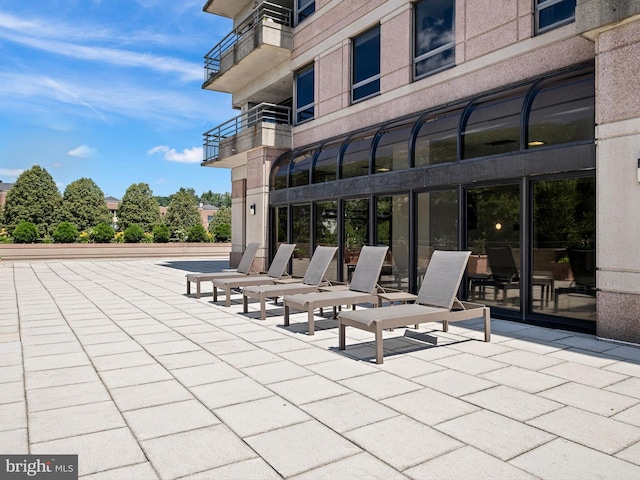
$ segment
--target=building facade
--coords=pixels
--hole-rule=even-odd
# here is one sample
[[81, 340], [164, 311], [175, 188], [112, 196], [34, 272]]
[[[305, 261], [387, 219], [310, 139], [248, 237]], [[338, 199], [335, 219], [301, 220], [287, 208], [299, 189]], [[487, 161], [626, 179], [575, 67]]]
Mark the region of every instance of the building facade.
[[[264, 262], [280, 241], [298, 243], [298, 257], [309, 257], [316, 245], [338, 245], [340, 251], [330, 277], [347, 281], [363, 244], [387, 244], [391, 249], [380, 279], [381, 285], [416, 292], [434, 249], [470, 249], [473, 253], [461, 295], [490, 305], [496, 317], [594, 333], [603, 338], [640, 343], [640, 257], [636, 243], [640, 228], [640, 80], [640, 2], [595, 0], [307, 0], [260, 2], [237, 0], [208, 0], [203, 10], [234, 19], [234, 29], [205, 56], [205, 89], [229, 92], [241, 115], [204, 133], [204, 166], [232, 169], [233, 254], [239, 256], [247, 242], [262, 242]], [[294, 261], [291, 269], [304, 271], [304, 262]]]

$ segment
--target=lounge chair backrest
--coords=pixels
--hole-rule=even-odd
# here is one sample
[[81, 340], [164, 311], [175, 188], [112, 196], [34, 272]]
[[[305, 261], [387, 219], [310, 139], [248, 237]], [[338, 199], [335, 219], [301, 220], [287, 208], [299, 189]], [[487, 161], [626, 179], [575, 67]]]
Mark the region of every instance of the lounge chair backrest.
[[433, 306], [451, 309], [457, 294], [471, 252], [465, 251], [450, 251], [436, 250], [433, 254], [428, 265], [416, 302], [425, 305]]
[[313, 254], [302, 281], [305, 285], [319, 285], [323, 280], [329, 265], [337, 250], [338, 247], [318, 246]]
[[349, 290], [373, 294], [375, 290], [386, 255], [389, 246], [363, 246], [358, 259], [349, 288]]
[[489, 265], [493, 279], [505, 282], [515, 282], [519, 281], [518, 269], [514, 259], [511, 247], [507, 245], [508, 246], [486, 247], [486, 251]]
[[297, 244], [286, 244], [282, 243], [279, 247], [267, 273], [267, 276], [273, 278], [281, 278], [283, 275], [292, 255], [295, 248]]
[[250, 243], [247, 245], [240, 261], [237, 268], [237, 273], [248, 274], [252, 266], [255, 257], [260, 246], [259, 242], [254, 243]]

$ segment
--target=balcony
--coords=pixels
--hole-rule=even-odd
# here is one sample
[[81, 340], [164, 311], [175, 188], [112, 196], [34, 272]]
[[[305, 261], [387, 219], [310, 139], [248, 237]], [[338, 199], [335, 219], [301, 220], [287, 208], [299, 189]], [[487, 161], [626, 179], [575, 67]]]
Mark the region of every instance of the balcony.
[[[261, 2], [252, 12], [249, 17], [239, 24], [219, 43], [209, 51], [205, 57], [205, 79], [201, 88], [230, 93], [235, 93], [249, 84], [263, 77], [263, 75], [290, 58], [293, 43], [292, 10], [270, 2]], [[257, 87], [261, 90], [269, 85]]]
[[292, 127], [291, 108], [280, 105], [262, 103], [248, 111], [204, 133], [204, 160], [201, 166], [212, 166], [224, 168], [233, 168], [246, 163], [247, 152], [258, 147], [269, 147], [285, 149], [291, 149], [291, 137]]

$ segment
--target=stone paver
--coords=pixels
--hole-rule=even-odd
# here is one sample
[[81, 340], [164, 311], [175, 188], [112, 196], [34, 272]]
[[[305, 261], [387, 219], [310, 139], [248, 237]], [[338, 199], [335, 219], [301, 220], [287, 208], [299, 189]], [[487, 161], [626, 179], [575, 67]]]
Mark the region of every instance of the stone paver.
[[385, 364], [374, 364], [371, 334], [349, 328], [346, 353], [337, 350], [337, 321], [318, 317], [318, 334], [308, 337], [304, 313], [294, 312], [290, 328], [283, 326], [282, 305], [267, 304], [267, 321], [257, 320], [259, 304], [251, 301], [248, 314], [241, 314], [241, 296], [234, 292], [232, 306], [184, 296], [184, 274], [195, 270], [202, 260], [182, 259], [174, 265], [163, 259], [0, 263], [0, 454], [78, 454], [81, 480], [266, 479], [364, 478], [369, 479], [465, 479], [480, 478], [562, 480], [568, 478], [626, 480], [640, 477], [640, 348], [601, 341], [592, 336], [498, 320], [492, 321], [493, 342], [483, 343], [481, 321], [454, 323], [447, 334], [436, 324], [422, 325], [419, 332], [438, 338], [437, 345], [419, 346], [404, 338], [402, 329], [384, 333]]

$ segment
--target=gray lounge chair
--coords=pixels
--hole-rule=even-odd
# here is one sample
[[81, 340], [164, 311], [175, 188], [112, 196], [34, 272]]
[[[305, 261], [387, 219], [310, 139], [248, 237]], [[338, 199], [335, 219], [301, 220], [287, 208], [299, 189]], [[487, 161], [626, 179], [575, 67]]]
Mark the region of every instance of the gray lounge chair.
[[459, 301], [456, 297], [466, 267], [470, 252], [442, 251], [435, 251], [430, 261], [415, 303], [411, 304], [395, 305], [373, 309], [340, 312], [339, 317], [339, 350], [345, 350], [346, 327], [350, 326], [375, 333], [376, 347], [376, 363], [383, 364], [383, 345], [382, 330], [391, 329], [413, 324], [437, 321], [443, 321], [443, 331], [448, 331], [448, 323], [482, 317], [484, 321], [484, 338], [486, 342], [490, 341], [490, 309], [484, 305]]
[[206, 273], [194, 273], [186, 275], [187, 289], [187, 295], [190, 295], [191, 291], [191, 283], [196, 283], [196, 298], [201, 298], [201, 282], [211, 281], [217, 278], [223, 278], [240, 277], [251, 274], [253, 262], [261, 243], [249, 243], [246, 247], [237, 269], [225, 269], [220, 272]]
[[231, 290], [248, 286], [273, 284], [276, 280], [280, 279], [285, 275], [289, 275], [285, 271], [295, 248], [297, 244], [281, 244], [278, 249], [274, 258], [266, 275], [254, 275], [243, 277], [219, 278], [213, 279], [213, 301], [216, 302], [217, 298], [218, 289], [226, 290], [226, 297], [225, 306], [230, 308], [231, 302]]
[[318, 246], [313, 255], [301, 282], [291, 283], [281, 283], [277, 279], [274, 285], [262, 285], [248, 286], [243, 288], [243, 313], [247, 313], [248, 309], [248, 298], [259, 299], [261, 306], [261, 320], [266, 320], [266, 298], [275, 298], [291, 294], [296, 294], [317, 292], [320, 285], [325, 279], [325, 275], [330, 263], [334, 257], [338, 247]]
[[388, 248], [387, 246], [363, 246], [350, 285], [344, 286], [338, 290], [303, 294], [287, 295], [283, 297], [284, 309], [284, 325], [289, 326], [289, 312], [291, 307], [308, 312], [308, 334], [313, 336], [315, 331], [314, 320], [314, 312], [316, 308], [347, 306], [354, 306], [360, 303], [377, 303], [376, 294], [377, 283]]

